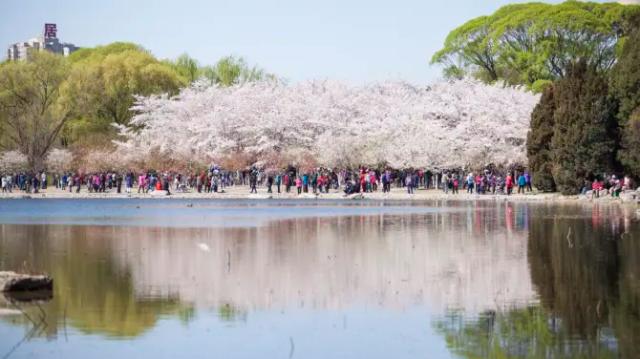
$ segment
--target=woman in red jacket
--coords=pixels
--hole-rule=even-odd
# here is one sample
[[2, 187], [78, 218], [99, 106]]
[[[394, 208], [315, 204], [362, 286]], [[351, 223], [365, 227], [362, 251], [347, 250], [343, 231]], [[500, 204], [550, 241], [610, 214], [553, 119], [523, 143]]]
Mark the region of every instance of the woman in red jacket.
[[513, 183], [513, 178], [511, 174], [512, 173], [509, 173], [506, 178], [505, 184], [506, 184], [507, 191], [507, 195], [509, 195], [512, 193]]

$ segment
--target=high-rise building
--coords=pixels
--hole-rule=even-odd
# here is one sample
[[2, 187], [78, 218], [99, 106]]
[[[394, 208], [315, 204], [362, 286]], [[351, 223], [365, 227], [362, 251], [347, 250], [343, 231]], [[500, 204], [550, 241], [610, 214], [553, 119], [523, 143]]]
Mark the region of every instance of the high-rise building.
[[23, 42], [12, 44], [8, 47], [7, 56], [9, 60], [24, 60], [28, 58], [31, 53], [44, 50], [65, 56], [67, 56], [79, 48], [73, 44], [60, 42], [60, 41], [57, 37], [57, 25], [49, 23], [44, 25], [44, 30], [43, 35]]

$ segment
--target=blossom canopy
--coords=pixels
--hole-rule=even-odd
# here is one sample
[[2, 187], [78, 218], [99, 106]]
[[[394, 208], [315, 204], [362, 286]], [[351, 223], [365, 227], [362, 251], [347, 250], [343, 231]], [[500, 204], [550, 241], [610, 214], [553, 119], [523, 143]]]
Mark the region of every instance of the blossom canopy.
[[532, 110], [538, 100], [538, 96], [517, 88], [483, 84], [472, 79], [452, 82], [439, 82], [422, 88], [405, 82], [386, 82], [362, 86], [352, 86], [332, 81], [312, 81], [291, 85], [270, 81], [255, 82], [229, 87], [195, 85], [182, 91], [176, 97], [160, 96], [140, 97], [133, 109], [136, 113], [129, 127], [118, 126], [122, 140], [116, 142], [120, 158], [134, 160], [151, 153], [175, 160], [186, 160], [204, 164], [240, 156], [252, 164], [268, 166], [298, 165], [312, 157], [319, 165], [330, 167], [386, 164], [396, 168], [416, 167], [433, 168], [448, 168], [493, 164], [525, 163], [525, 142]]

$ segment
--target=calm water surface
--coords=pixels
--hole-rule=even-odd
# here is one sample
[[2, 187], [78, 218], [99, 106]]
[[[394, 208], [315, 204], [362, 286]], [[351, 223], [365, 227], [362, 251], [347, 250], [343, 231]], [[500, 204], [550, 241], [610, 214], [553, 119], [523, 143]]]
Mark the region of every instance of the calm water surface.
[[112, 357], [334, 358], [565, 357], [639, 358], [640, 349], [640, 224], [634, 211], [604, 206], [558, 206], [539, 204], [441, 202], [407, 203], [402, 202], [125, 200], [0, 200], [0, 270], [46, 272], [54, 276], [54, 296], [30, 302], [0, 295], [0, 358], [57, 357], [61, 358]]

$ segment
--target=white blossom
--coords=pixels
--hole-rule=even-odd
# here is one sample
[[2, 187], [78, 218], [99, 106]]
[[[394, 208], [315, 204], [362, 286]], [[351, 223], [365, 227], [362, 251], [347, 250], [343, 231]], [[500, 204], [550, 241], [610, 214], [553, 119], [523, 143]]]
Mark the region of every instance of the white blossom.
[[26, 170], [28, 167], [27, 157], [20, 152], [13, 150], [15, 151], [0, 152], [0, 172], [16, 172]]
[[274, 82], [256, 82], [224, 88], [199, 86], [185, 89], [176, 97], [159, 96], [141, 97], [133, 109], [136, 113], [129, 127], [118, 127], [123, 140], [116, 142], [120, 159], [135, 158], [140, 161], [149, 153], [158, 153], [171, 159], [207, 163], [240, 153], [247, 155], [257, 164], [284, 165], [273, 161], [296, 163], [302, 158], [314, 158], [318, 164], [329, 166], [373, 165], [383, 163], [397, 168], [408, 167], [447, 168], [473, 165], [522, 163], [526, 162], [525, 145], [531, 112], [539, 97], [524, 90], [496, 85], [486, 85], [470, 79], [456, 82], [439, 82], [427, 87], [419, 87], [403, 82], [387, 82], [363, 86], [349, 86], [335, 81], [312, 81], [291, 85]]
[[73, 158], [73, 154], [69, 150], [65, 149], [52, 149], [49, 153], [45, 162], [48, 170], [56, 172], [62, 172], [70, 170], [72, 165]]

